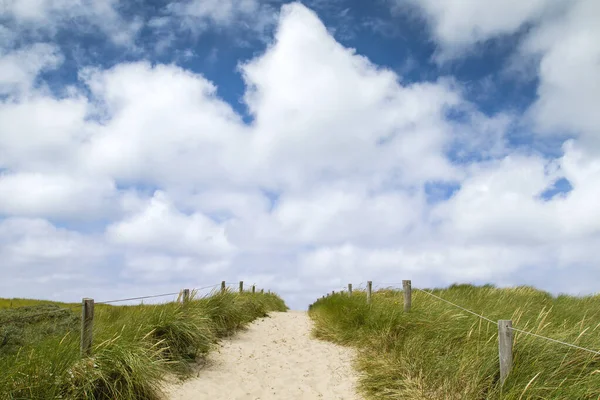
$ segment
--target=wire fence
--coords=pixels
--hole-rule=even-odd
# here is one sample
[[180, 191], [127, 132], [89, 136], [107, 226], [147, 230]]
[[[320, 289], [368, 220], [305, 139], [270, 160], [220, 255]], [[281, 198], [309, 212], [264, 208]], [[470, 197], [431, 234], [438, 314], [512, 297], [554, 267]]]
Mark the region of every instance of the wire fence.
[[[482, 320], [492, 324], [497, 324], [498, 332], [498, 341], [500, 384], [503, 385], [511, 370], [513, 362], [513, 331], [550, 342], [586, 352], [600, 357], [600, 351], [595, 350], [567, 342], [545, 336], [529, 331], [518, 328], [512, 326], [512, 320], [502, 320], [494, 321], [488, 317], [455, 303], [429, 291], [418, 288], [412, 288], [412, 282], [410, 280], [402, 281], [402, 290], [404, 298], [404, 311], [407, 312], [411, 310], [412, 302], [412, 289], [414, 289], [431, 297], [438, 301], [445, 303], [481, 319]], [[380, 282], [375, 284], [375, 289], [377, 292], [377, 288], [398, 290], [399, 283], [392, 283]], [[366, 290], [366, 301], [368, 305], [372, 304], [373, 294], [373, 282], [368, 280]], [[350, 283], [348, 286], [348, 292], [352, 292], [352, 287]], [[313, 308], [314, 304], [310, 304], [309, 310]], [[582, 331], [577, 339], [584, 333]], [[356, 288], [362, 292], [363, 290]]]
[[[96, 304], [112, 304], [122, 302], [140, 300], [148, 299], [153, 298], [157, 298], [171, 296], [180, 295], [182, 291], [177, 291], [179, 292], [174, 292], [161, 294], [144, 296], [127, 298], [121, 299], [96, 302]], [[190, 289], [190, 291], [199, 291], [216, 287], [222, 284], [218, 283], [220, 284], [216, 284], [203, 287], [195, 288]]]
[[138, 300], [142, 300], [146, 299], [164, 297], [169, 296], [178, 295], [181, 293], [179, 292], [173, 292], [171, 293], [160, 294], [154, 295], [144, 296], [128, 298], [98, 302], [95, 304], [112, 304], [122, 302]]
[[[596, 355], [600, 355], [600, 351], [594, 350], [556, 339], [544, 336], [533, 332], [510, 326], [507, 329], [554, 343], [559, 344], [576, 349], [588, 352]], [[413, 287], [410, 289], [416, 290], [459, 309], [475, 316], [485, 321], [496, 325], [498, 322], [448, 300], [426, 290]], [[385, 282], [377, 282], [375, 287], [384, 288], [393, 288], [397, 290], [400, 289], [395, 286], [404, 284], [403, 283], [395, 282], [391, 283]]]
[[417, 290], [444, 302], [458, 308], [462, 310], [478, 317], [484, 320], [493, 324], [496, 324], [497, 322], [490, 319], [482, 315], [476, 313], [468, 309], [454, 303], [442, 298], [441, 297], [422, 289], [416, 288], [412, 288]]
[[[555, 343], [559, 344], [584, 351], [589, 352], [596, 355], [600, 355], [600, 352], [595, 350], [590, 349], [570, 343], [551, 338], [528, 331], [513, 327], [508, 327], [510, 330], [542, 339]], [[482, 315], [476, 313], [468, 309], [449, 301], [438, 296], [425, 290], [417, 288], [413, 288], [417, 290], [453, 306], [467, 312], [480, 318], [486, 321], [495, 324], [498, 323]]]
[[[65, 312], [67, 311], [71, 312], [80, 311], [82, 306], [80, 303], [69, 307], [63, 307], [56, 309], [33, 314], [21, 316], [4, 320], [0, 320], [0, 326], [18, 322], [21, 322], [36, 318]], [[174, 292], [151, 295], [126, 298], [96, 302], [94, 304], [113, 304], [131, 301], [141, 300], [171, 296], [177, 296], [181, 295], [183, 291]], [[216, 288], [223, 285], [223, 282], [216, 284], [200, 287], [189, 289], [192, 292], [198, 292], [204, 290]], [[227, 285], [234, 285], [234, 283], [224, 283]], [[237, 286], [239, 283], [235, 283]]]
[[[6, 319], [0, 318], [0, 328], [7, 325], [30, 320], [35, 318], [44, 317], [60, 313], [69, 313], [78, 309], [81, 313], [80, 334], [80, 355], [83, 357], [90, 356], [92, 351], [94, 320], [94, 310], [95, 304], [108, 305], [132, 301], [173, 296], [177, 296], [176, 301], [185, 304], [197, 297], [198, 292], [211, 289], [211, 294], [214, 294], [214, 289], [220, 286], [220, 293], [233, 293], [227, 287], [227, 283], [224, 281], [216, 284], [188, 289], [184, 289], [174, 292], [124, 298], [111, 300], [107, 300], [95, 303], [93, 299], [83, 297], [81, 305], [72, 305], [68, 307], [62, 307], [47, 311], [14, 317]], [[256, 285], [251, 285], [251, 292], [253, 296], [256, 292]], [[242, 280], [239, 284], [240, 293], [243, 292], [243, 283]], [[69, 315], [73, 318], [73, 313]], [[0, 334], [4, 333], [0, 330]], [[15, 310], [21, 307], [17, 307]]]

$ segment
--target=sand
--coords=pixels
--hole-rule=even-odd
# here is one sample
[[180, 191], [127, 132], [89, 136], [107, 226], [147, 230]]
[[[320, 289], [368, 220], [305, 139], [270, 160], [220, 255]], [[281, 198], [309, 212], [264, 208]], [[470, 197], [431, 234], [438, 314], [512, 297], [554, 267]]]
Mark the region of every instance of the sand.
[[219, 349], [209, 354], [207, 364], [198, 371], [198, 376], [167, 388], [168, 398], [173, 400], [190, 399], [232, 400], [243, 399], [261, 400], [270, 399], [325, 399], [329, 400], [342, 399], [346, 400], [361, 399], [355, 392], [357, 376], [352, 367], [354, 352], [350, 349], [315, 339], [310, 336], [312, 322], [306, 312], [290, 312], [286, 313], [272, 313], [270, 317], [261, 319], [250, 325], [249, 329], [221, 342]]

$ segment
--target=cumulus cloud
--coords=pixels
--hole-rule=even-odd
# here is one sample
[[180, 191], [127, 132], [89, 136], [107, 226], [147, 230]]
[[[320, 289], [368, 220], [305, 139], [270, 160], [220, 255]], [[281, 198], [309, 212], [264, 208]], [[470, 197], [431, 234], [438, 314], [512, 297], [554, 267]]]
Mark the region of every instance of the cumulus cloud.
[[239, 164], [249, 157], [247, 147], [243, 142], [248, 139], [244, 133], [247, 129], [229, 105], [216, 96], [214, 86], [201, 76], [174, 66], [161, 66], [153, 67], [147, 62], [120, 65], [107, 71], [86, 71], [82, 76], [100, 106], [96, 113], [103, 122], [94, 128], [93, 135], [83, 148], [86, 168], [112, 176], [125, 183], [143, 183], [157, 185], [184, 184], [190, 187], [210, 181], [236, 179], [236, 175], [245, 175]]
[[49, 69], [55, 69], [62, 61], [62, 56], [59, 49], [53, 45], [45, 43], [38, 43], [13, 51], [3, 52], [0, 46], [0, 94], [8, 95], [16, 95], [28, 91], [33, 88], [36, 78], [40, 72]]
[[572, 3], [568, 11], [560, 18], [544, 21], [533, 31], [523, 44], [522, 51], [527, 54], [540, 55], [538, 98], [530, 111], [540, 131], [552, 134], [575, 135], [586, 145], [598, 152], [600, 151], [600, 118], [594, 105], [600, 103], [600, 44], [597, 39], [600, 35], [600, 26], [596, 23], [600, 15], [600, 4], [592, 0], [580, 0]]
[[133, 248], [138, 248], [149, 251], [163, 251], [176, 254], [190, 254], [210, 256], [226, 255], [235, 250], [228, 240], [223, 229], [207, 217], [200, 213], [195, 213], [191, 215], [186, 215], [175, 209], [163, 192], [156, 192], [145, 207], [138, 212], [108, 227], [107, 234], [109, 240], [118, 244], [123, 244]]
[[73, 172], [75, 168], [79, 168], [78, 152], [81, 144], [85, 142], [87, 135], [87, 126], [85, 122], [88, 104], [86, 99], [77, 96], [59, 99], [35, 92], [28, 92], [24, 99], [14, 101], [10, 99], [0, 103], [0, 145], [2, 152], [0, 159], [0, 168], [18, 171], [39, 172]]
[[54, 297], [75, 284], [89, 284], [102, 275], [102, 266], [109, 251], [97, 238], [55, 226], [43, 219], [10, 217], [0, 220], [0, 255], [3, 261], [2, 271], [6, 278], [0, 282], [5, 297]]
[[472, 45], [480, 43], [497, 36], [513, 34], [529, 23], [534, 23], [544, 16], [554, 13], [567, 3], [567, 1], [535, 0], [524, 2], [513, 0], [508, 1], [502, 0], [479, 1], [475, 0], [453, 0], [440, 2], [435, 0], [397, 0], [392, 3], [397, 11], [405, 12], [407, 5], [420, 8], [430, 23], [433, 36], [442, 44], [444, 53], [442, 58], [456, 55], [456, 52], [463, 51]]
[[142, 26], [141, 21], [134, 19], [130, 21], [125, 20], [118, 10], [119, 4], [117, 0], [5, 0], [0, 6], [0, 17], [15, 31], [22, 35], [31, 35], [35, 37], [54, 36], [61, 30], [75, 27], [84, 31], [94, 29], [98, 30], [109, 37], [114, 44], [128, 46], [132, 46], [135, 38]]
[[19, 172], [12, 174], [0, 174], [0, 214], [18, 216], [39, 217], [69, 219], [96, 219], [108, 216], [111, 209], [115, 207], [113, 197], [116, 193], [114, 183], [110, 180], [91, 177], [79, 177], [71, 175], [52, 175], [48, 174]]
[[[23, 74], [7, 74], [6, 86], [17, 85], [21, 95], [0, 101], [0, 216], [0, 251], [7, 271], [40, 271], [47, 278], [39, 293], [66, 299], [82, 295], [127, 296], [208, 284], [241, 279], [283, 292], [298, 308], [333, 286], [369, 280], [389, 283], [412, 277], [419, 286], [447, 284], [455, 281], [494, 282], [502, 284], [535, 283], [547, 289], [560, 290], [539, 271], [559, 272], [576, 267], [590, 276], [600, 222], [594, 210], [600, 179], [600, 164], [588, 144], [599, 125], [588, 106], [578, 108], [582, 118], [568, 127], [578, 133], [557, 159], [507, 146], [505, 133], [519, 116], [506, 113], [488, 117], [463, 98], [460, 86], [450, 78], [411, 83], [335, 41], [316, 14], [296, 2], [281, 9], [275, 36], [265, 51], [240, 64], [250, 123], [218, 95], [217, 87], [204, 76], [181, 67], [141, 61], [79, 70], [79, 86], [59, 97], [33, 84], [42, 70], [57, 64], [51, 49], [31, 51], [42, 60]], [[555, 39], [544, 30], [546, 2], [516, 6], [516, 16], [503, 16], [493, 23], [443, 22], [438, 34], [451, 45], [464, 46], [517, 30], [526, 23], [537, 23], [522, 51], [538, 51], [551, 67], [542, 67], [539, 98], [529, 115], [558, 129], [566, 120], [551, 101], [567, 91], [589, 90], [575, 78], [563, 78], [553, 52], [564, 55], [560, 42], [578, 33]], [[212, 3], [179, 3], [178, 7], [198, 7], [196, 15], [223, 24], [247, 7], [250, 14], [256, 5], [248, 0], [243, 7], [215, 8]], [[548, 198], [542, 195], [559, 177], [570, 180], [572, 192]], [[427, 188], [454, 188], [431, 202]], [[101, 224], [92, 234], [78, 227], [79, 222]], [[571, 286], [572, 290], [593, 291], [591, 280]], [[11, 54], [0, 59], [0, 65], [19, 65]], [[473, 10], [471, 18], [490, 11], [472, 3]], [[17, 285], [25, 278], [20, 272], [9, 279]], [[452, 17], [436, 10], [434, 21]], [[566, 16], [552, 16], [569, 23], [573, 10]], [[581, 64], [585, 64], [592, 59], [581, 54]]]
[[[271, 1], [249, 0], [177, 0], [167, 4], [162, 11], [161, 15], [151, 18], [147, 25], [156, 35], [160, 37], [155, 46], [156, 53], [163, 53], [183, 34], [197, 38], [208, 32], [214, 32], [225, 33], [234, 39], [236, 46], [245, 47], [253, 40], [268, 41], [267, 33], [271, 31], [277, 20], [277, 9], [270, 3], [279, 4], [279, 0]], [[210, 56], [214, 61], [217, 53], [213, 51]]]
[[[170, 3], [168, 8], [175, 14], [181, 17], [188, 18], [197, 23], [210, 22], [218, 25], [227, 26], [239, 21], [240, 19], [251, 18], [255, 17], [261, 10], [261, 3], [256, 0], [227, 0], [223, 1], [211, 0], [207, 1], [203, 0], [189, 0], [187, 1]], [[256, 21], [261, 25], [267, 21]]]
[[[422, 13], [429, 24], [439, 48], [437, 56], [440, 61], [460, 58], [470, 51], [473, 47], [488, 40], [501, 38], [521, 32], [522, 38], [518, 45], [518, 49], [509, 68], [514, 71], [531, 68], [523, 64], [533, 64], [535, 72], [533, 77], [539, 79], [538, 98], [528, 112], [538, 133], [566, 136], [577, 136], [599, 152], [600, 148], [598, 129], [600, 122], [595, 106], [600, 100], [600, 69], [597, 64], [600, 54], [600, 44], [596, 38], [600, 36], [600, 28], [597, 21], [600, 16], [600, 4], [593, 0], [556, 1], [540, 0], [523, 2], [517, 1], [443, 1], [427, 0], [409, 2]], [[394, 4], [404, 10], [407, 2], [397, 0]]]
[[245, 98], [249, 108], [255, 117], [254, 126], [257, 132], [255, 144], [257, 155], [266, 160], [264, 166], [279, 165], [279, 169], [269, 172], [271, 181], [275, 178], [285, 187], [300, 187], [317, 179], [338, 179], [349, 174], [355, 177], [404, 180], [453, 177], [453, 168], [440, 151], [452, 140], [446, 129], [445, 110], [459, 103], [460, 99], [449, 82], [427, 83], [402, 86], [393, 72], [376, 66], [350, 49], [344, 48], [331, 37], [324, 26], [310, 10], [298, 5], [284, 6], [274, 44], [265, 54], [243, 65], [242, 69], [248, 88]]

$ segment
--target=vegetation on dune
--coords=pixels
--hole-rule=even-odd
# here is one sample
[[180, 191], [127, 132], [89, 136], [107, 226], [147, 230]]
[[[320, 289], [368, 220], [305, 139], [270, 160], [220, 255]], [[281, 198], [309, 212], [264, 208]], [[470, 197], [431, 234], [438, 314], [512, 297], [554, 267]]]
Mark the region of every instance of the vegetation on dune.
[[59, 306], [71, 306], [74, 304], [71, 304], [46, 300], [27, 299], [19, 298], [6, 299], [0, 298], [0, 310], [18, 308], [28, 306], [52, 305]]
[[284, 301], [275, 294], [216, 292], [204, 298], [193, 298], [184, 304], [177, 302], [155, 305], [121, 306], [95, 305], [94, 346], [90, 357], [81, 358], [79, 354], [80, 328], [80, 316], [78, 306], [67, 308], [48, 302], [19, 301], [26, 307], [11, 308], [5, 306], [10, 300], [0, 300], [0, 399], [125, 399], [148, 400], [161, 399], [163, 380], [170, 373], [184, 378], [190, 371], [190, 362], [207, 353], [220, 337], [231, 334], [257, 318], [266, 316], [269, 311], [287, 311]]
[[[372, 304], [367, 306], [365, 291], [356, 291], [351, 295], [340, 293], [319, 300], [311, 306], [310, 314], [315, 322], [314, 334], [319, 338], [358, 348], [357, 367], [361, 373], [360, 388], [368, 398], [380, 399], [598, 399], [600, 395], [600, 356], [514, 331], [513, 368], [504, 385], [499, 384], [499, 362], [497, 338], [497, 325], [481, 319], [419, 291], [413, 290], [412, 311], [403, 313], [403, 296], [401, 291], [385, 289], [374, 292]], [[600, 296], [577, 297], [563, 296], [555, 297], [527, 286], [501, 290], [492, 286], [455, 285], [447, 289], [431, 290], [436, 295], [494, 320], [512, 319], [514, 327], [591, 349], [600, 350]]]

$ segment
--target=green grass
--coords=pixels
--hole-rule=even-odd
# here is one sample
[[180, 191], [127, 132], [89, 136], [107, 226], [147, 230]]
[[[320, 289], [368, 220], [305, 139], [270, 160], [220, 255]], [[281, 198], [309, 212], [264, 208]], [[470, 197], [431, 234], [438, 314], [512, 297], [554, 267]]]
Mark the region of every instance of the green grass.
[[216, 292], [210, 296], [193, 299], [185, 304], [175, 302], [157, 305], [121, 306], [95, 305], [94, 343], [91, 357], [81, 358], [79, 354], [80, 328], [80, 305], [68, 305], [19, 299], [7, 300], [0, 298], [0, 399], [121, 399], [150, 400], [163, 398], [162, 386], [166, 377], [175, 375], [185, 379], [191, 371], [190, 362], [203, 356], [212, 349], [218, 338], [231, 334], [257, 318], [266, 316], [269, 311], [287, 311], [284, 302], [276, 294]]
[[[360, 390], [371, 399], [600, 399], [600, 356], [515, 332], [513, 369], [502, 387], [499, 382], [497, 326], [413, 289], [412, 311], [404, 314], [402, 291], [381, 290], [374, 293], [372, 305], [367, 305], [365, 292], [355, 291], [352, 296], [337, 294], [321, 299], [312, 305], [310, 314], [315, 322], [314, 334], [319, 338], [354, 347], [358, 349], [357, 368], [361, 373]], [[432, 291], [437, 295], [496, 321], [502, 319], [512, 319], [514, 327], [595, 350], [600, 350], [600, 296], [577, 297], [563, 296], [554, 297], [547, 293], [528, 287], [498, 289], [491, 286], [454, 285], [449, 288]]]
[[0, 310], [18, 308], [26, 306], [50, 305], [65, 306], [73, 306], [73, 304], [44, 300], [28, 299], [18, 298], [8, 299], [0, 298]]

